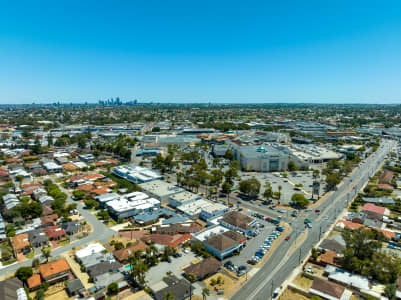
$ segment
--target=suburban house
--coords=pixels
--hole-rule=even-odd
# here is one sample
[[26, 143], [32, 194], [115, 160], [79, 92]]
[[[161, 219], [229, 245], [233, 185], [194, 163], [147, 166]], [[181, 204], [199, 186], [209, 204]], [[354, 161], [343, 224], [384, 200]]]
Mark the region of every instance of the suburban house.
[[22, 233], [10, 238], [10, 242], [15, 254], [16, 255], [20, 253], [27, 252], [31, 251], [30, 250], [31, 245], [29, 241], [29, 237], [27, 233]]
[[42, 283], [41, 276], [38, 274], [33, 274], [29, 279], [28, 277], [27, 284], [30, 292], [34, 291], [40, 288]]
[[344, 293], [346, 289], [342, 286], [333, 282], [319, 278], [320, 277], [315, 277], [313, 280], [312, 286], [310, 287], [309, 292], [310, 294], [318, 296], [324, 299], [332, 300], [336, 300], [345, 299], [347, 298], [343, 298]]
[[53, 226], [55, 225], [58, 219], [58, 215], [56, 214], [53, 214], [49, 215], [43, 216], [40, 218], [42, 223], [42, 227], [46, 227]]
[[175, 275], [171, 275], [163, 278], [163, 284], [158, 284], [157, 286], [151, 287], [153, 295], [156, 300], [165, 300], [165, 294], [170, 293], [172, 294], [175, 300], [183, 300], [188, 298], [193, 293], [194, 289], [190, 282], [183, 278], [179, 280]]
[[194, 274], [196, 278], [196, 280], [202, 280], [208, 277], [217, 273], [221, 266], [221, 262], [220, 262], [213, 257], [210, 257], [196, 264], [192, 264], [187, 267], [183, 270], [186, 276], [190, 274]]
[[47, 237], [43, 229], [39, 228], [40, 229], [35, 229], [28, 232], [27, 232], [29, 237], [29, 241], [34, 248], [40, 248], [46, 245], [47, 245], [48, 241]]
[[80, 223], [76, 221], [72, 221], [70, 222], [66, 222], [61, 224], [61, 228], [69, 235], [72, 235], [78, 233], [80, 230], [81, 232], [82, 227]]
[[70, 267], [66, 260], [64, 258], [45, 264], [39, 266], [39, 272], [42, 278], [42, 280], [50, 284], [52, 284], [63, 281], [67, 280], [69, 276], [70, 268]]
[[373, 218], [382, 220], [384, 215], [385, 216], [389, 217], [390, 215], [390, 210], [387, 208], [375, 205], [375, 204], [370, 203], [366, 203], [362, 208], [362, 212], [363, 212], [368, 216], [372, 218]]
[[44, 228], [44, 231], [50, 240], [59, 240], [65, 237], [66, 235], [66, 233], [60, 226], [56, 225], [57, 226], [52, 226]]
[[175, 248], [181, 244], [192, 238], [192, 234], [178, 234], [174, 235], [160, 234], [150, 234], [152, 235], [147, 235], [142, 237], [142, 240], [146, 242], [152, 242], [159, 245], [169, 246], [170, 247]]
[[72, 280], [67, 283], [66, 288], [68, 295], [71, 297], [78, 295], [83, 292], [85, 291], [85, 289], [81, 281], [77, 278]]
[[4, 280], [0, 282], [0, 299], [5, 300], [17, 300], [28, 299], [28, 298], [24, 289], [23, 284], [17, 277], [13, 277]]
[[147, 246], [143, 241], [139, 240], [137, 240], [131, 245], [123, 249], [117, 250], [114, 251], [113, 254], [116, 259], [121, 263], [127, 263], [128, 261], [128, 257], [132, 255], [136, 252], [134, 251], [145, 251], [147, 247]]
[[223, 218], [219, 220], [220, 224], [230, 229], [235, 231], [239, 231], [246, 235], [250, 235], [252, 232], [252, 227], [256, 222], [256, 220], [240, 212], [236, 211], [232, 211], [225, 214], [224, 214]]

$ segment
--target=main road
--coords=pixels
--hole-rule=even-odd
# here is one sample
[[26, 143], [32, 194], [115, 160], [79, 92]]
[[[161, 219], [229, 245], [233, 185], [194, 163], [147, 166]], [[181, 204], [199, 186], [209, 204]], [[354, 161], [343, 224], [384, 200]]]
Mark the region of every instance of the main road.
[[[263, 300], [271, 298], [274, 290], [281, 285], [291, 273], [304, 259], [313, 246], [320, 240], [321, 236], [334, 222], [347, 205], [356, 195], [359, 190], [367, 183], [369, 179], [378, 169], [394, 145], [394, 142], [385, 140], [374, 154], [367, 159], [348, 177], [338, 186], [337, 190], [333, 193], [322, 203], [317, 207], [321, 212], [318, 217], [314, 212], [309, 212], [307, 217], [313, 220], [312, 229], [308, 230], [307, 235], [303, 242], [297, 245], [295, 237], [286, 242], [282, 242], [274, 252], [266, 264], [252, 277], [241, 288], [231, 299], [237, 300], [248, 299], [254, 299]], [[298, 234], [306, 229], [303, 223], [303, 218], [298, 218], [291, 223], [293, 231]], [[323, 218], [323, 216], [328, 216], [328, 218]]]

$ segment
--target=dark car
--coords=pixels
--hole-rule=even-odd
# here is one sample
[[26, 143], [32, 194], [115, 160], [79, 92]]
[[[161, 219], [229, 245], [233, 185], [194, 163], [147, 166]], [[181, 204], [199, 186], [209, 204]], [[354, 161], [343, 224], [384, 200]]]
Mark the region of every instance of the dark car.
[[290, 235], [289, 235], [284, 239], [287, 241], [290, 239]]

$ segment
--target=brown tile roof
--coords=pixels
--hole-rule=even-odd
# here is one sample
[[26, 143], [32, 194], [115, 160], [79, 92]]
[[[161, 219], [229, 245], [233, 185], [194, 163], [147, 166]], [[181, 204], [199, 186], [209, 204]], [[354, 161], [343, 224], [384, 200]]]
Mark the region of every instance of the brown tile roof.
[[30, 246], [29, 238], [27, 233], [22, 233], [10, 238], [11, 246], [12, 244], [13, 249], [18, 250], [24, 249], [26, 246]]
[[340, 259], [337, 253], [334, 251], [328, 250], [330, 251], [325, 251], [320, 257], [320, 262], [331, 265], [341, 267], [340, 263]]
[[58, 219], [58, 215], [56, 214], [50, 214], [52, 215], [48, 215], [40, 217], [41, 222], [43, 225], [56, 222]]
[[162, 234], [150, 234], [152, 235], [143, 236], [142, 239], [144, 241], [152, 241], [153, 243], [172, 247], [176, 247], [187, 240], [192, 238], [192, 234], [178, 234], [174, 235]]
[[91, 192], [97, 195], [100, 195], [105, 194], [109, 192], [109, 189], [106, 187], [100, 187], [102, 188], [97, 188], [92, 190]]
[[28, 278], [27, 282], [28, 286], [30, 289], [38, 286], [41, 284], [41, 278], [39, 274], [35, 274], [33, 275], [29, 278]]
[[55, 275], [62, 272], [70, 270], [70, 266], [64, 258], [56, 261], [55, 261], [42, 265], [39, 266], [39, 271], [42, 277], [45, 278]]
[[383, 184], [387, 184], [391, 182], [394, 173], [391, 171], [387, 170], [383, 172], [379, 179], [379, 183]]
[[245, 242], [247, 238], [242, 234], [238, 232], [230, 230], [223, 233], [223, 235], [224, 235], [239, 243]]
[[220, 251], [224, 251], [225, 250], [233, 247], [237, 245], [237, 242], [230, 238], [222, 234], [218, 235], [216, 235], [211, 237], [204, 241], [208, 244], [214, 248]]
[[116, 250], [113, 253], [113, 254], [119, 262], [123, 262], [127, 260], [129, 256], [133, 255], [135, 251], [141, 250], [139, 251], [145, 251], [147, 247], [147, 246], [143, 241], [139, 240], [138, 239], [135, 243], [128, 247], [124, 249]]
[[222, 264], [218, 260], [213, 257], [210, 257], [196, 264], [191, 265], [187, 267], [183, 270], [186, 275], [187, 273], [187, 275], [191, 273], [196, 275], [196, 277], [202, 279], [209, 275], [216, 273], [221, 265]]
[[222, 219], [221, 220], [236, 227], [238, 227], [244, 229], [250, 229], [251, 227], [249, 224], [254, 220], [250, 217], [237, 211], [232, 211], [227, 213], [226, 213]]
[[95, 189], [94, 185], [90, 184], [84, 184], [79, 186], [78, 185], [77, 190], [87, 191], [85, 192], [90, 192], [94, 189]]
[[92, 180], [103, 179], [105, 176], [101, 174], [90, 174], [92, 175], [88, 175], [84, 177], [88, 180]]
[[314, 278], [312, 285], [310, 289], [312, 289], [339, 299], [340, 299], [344, 292], [345, 289], [346, 288], [333, 282], [318, 278]]
[[69, 171], [73, 171], [78, 169], [78, 167], [71, 163], [68, 163], [60, 165], [66, 170]]

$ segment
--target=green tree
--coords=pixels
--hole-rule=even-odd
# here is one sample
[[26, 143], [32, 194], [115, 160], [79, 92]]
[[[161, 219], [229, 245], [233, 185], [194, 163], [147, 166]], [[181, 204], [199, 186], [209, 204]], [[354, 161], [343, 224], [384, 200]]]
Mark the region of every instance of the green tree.
[[326, 175], [326, 180], [328, 190], [332, 190], [342, 181], [337, 173], [332, 173], [334, 174], [330, 174]]
[[296, 162], [290, 161], [288, 164], [288, 170], [292, 172], [298, 170], [298, 168], [296, 164], [294, 163]]
[[273, 191], [270, 183], [268, 182], [266, 182], [265, 185], [265, 190], [263, 194], [264, 199], [267, 200], [271, 199], [273, 196]]
[[16, 271], [15, 276], [18, 278], [25, 284], [26, 284], [28, 278], [30, 278], [33, 274], [32, 267], [21, 267]]
[[48, 262], [48, 261], [51, 256], [51, 248], [43, 248], [42, 251], [43, 256], [45, 257], [47, 262]]
[[390, 300], [395, 300], [396, 298], [396, 288], [397, 290], [396, 284], [387, 284], [385, 287], [384, 291], [384, 295]]
[[118, 284], [114, 282], [112, 283], [110, 283], [107, 287], [108, 294], [113, 295], [117, 294], [118, 292]]
[[260, 183], [256, 178], [250, 178], [252, 179], [244, 180], [239, 182], [239, 189], [241, 192], [242, 193], [249, 197], [257, 197], [260, 191], [261, 184]]
[[309, 204], [309, 200], [302, 194], [297, 193], [293, 194], [291, 198], [292, 202], [294, 202], [294, 205], [298, 207], [303, 208], [307, 207]]
[[196, 275], [192, 273], [190, 273], [187, 275], [187, 279], [192, 283], [194, 283], [196, 280]]
[[234, 155], [232, 151], [229, 149], [225, 152], [225, 153], [224, 157], [229, 160], [232, 161], [234, 159]]
[[174, 300], [175, 298], [175, 297], [172, 293], [171, 291], [167, 291], [167, 293], [166, 291], [163, 297], [163, 300]]
[[210, 290], [206, 287], [202, 289], [202, 294], [203, 300], [206, 300], [206, 297], [210, 295]]

